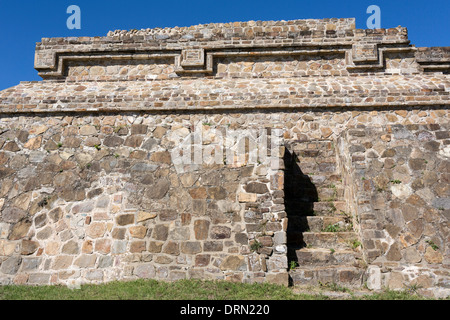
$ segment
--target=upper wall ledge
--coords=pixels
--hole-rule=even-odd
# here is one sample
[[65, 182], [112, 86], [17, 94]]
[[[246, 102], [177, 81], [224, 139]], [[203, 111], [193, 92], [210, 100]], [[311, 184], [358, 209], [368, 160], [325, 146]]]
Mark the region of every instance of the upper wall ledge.
[[407, 29], [402, 27], [387, 29], [355, 29], [355, 18], [332, 18], [330, 19], [313, 19], [281, 21], [257, 21], [201, 24], [188, 27], [159, 28], [135, 30], [117, 30], [108, 32], [107, 37], [77, 37], [55, 38], [43, 38], [41, 44], [44, 45], [66, 44], [70, 43], [123, 41], [140, 42], [152, 40], [160, 42], [171, 41], [183, 42], [198, 41], [230, 40], [245, 39], [285, 39], [302, 37], [305, 38], [311, 37], [318, 38], [329, 37], [375, 37], [386, 36], [395, 37], [399, 40], [407, 40]]
[[[355, 29], [355, 18], [331, 18], [282, 21], [257, 21], [203, 24], [187, 27], [159, 28], [127, 31], [123, 30], [110, 31], [105, 37], [85, 37], [43, 38], [41, 42], [36, 44], [35, 67], [43, 79], [64, 79], [68, 61], [79, 64], [110, 61], [129, 60], [151, 61], [155, 59], [171, 59], [175, 73], [185, 75], [214, 73], [215, 59], [234, 56], [251, 58], [257, 56], [290, 56], [339, 55], [346, 57], [344, 62], [348, 70], [355, 71], [379, 70], [384, 68], [384, 54], [402, 53], [413, 54], [418, 50], [409, 42], [407, 29], [402, 27], [387, 29]], [[427, 56], [432, 56], [430, 52], [422, 52], [420, 63], [427, 64], [426, 69], [437, 70], [447, 70], [449, 62], [449, 51], [440, 51], [441, 59], [427, 60]]]

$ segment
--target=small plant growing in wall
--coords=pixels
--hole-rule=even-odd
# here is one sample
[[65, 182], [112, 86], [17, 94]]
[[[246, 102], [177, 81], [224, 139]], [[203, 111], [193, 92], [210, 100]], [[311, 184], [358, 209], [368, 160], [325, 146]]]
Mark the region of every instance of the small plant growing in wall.
[[253, 240], [251, 244], [250, 245], [250, 249], [255, 252], [259, 250], [263, 245], [257, 240]]
[[352, 245], [352, 247], [354, 250], [358, 248], [359, 247], [363, 248], [362, 247], [362, 243], [358, 240], [354, 239], [356, 240], [353, 240]]
[[333, 201], [335, 200], [332, 198], [330, 199], [328, 199], [327, 202], [331, 203], [329, 204], [330, 210], [329, 208], [329, 213], [331, 213], [331, 214], [337, 211], [337, 209], [334, 204]]
[[261, 233], [261, 236], [263, 236], [267, 234], [266, 230], [268, 221], [267, 220], [263, 220], [260, 224], [258, 228]]
[[391, 180], [390, 182], [393, 184], [400, 184], [403, 183], [399, 180]]
[[60, 141], [57, 145], [58, 148], [61, 148], [62, 147], [62, 143]]
[[434, 251], [436, 251], [440, 248], [431, 240], [426, 240], [426, 241]]
[[353, 230], [353, 223], [351, 214], [348, 213], [342, 210], [341, 210], [340, 214], [343, 215], [343, 218], [346, 225], [346, 230], [349, 231]]
[[127, 125], [118, 125], [120, 126], [116, 126], [113, 131], [115, 132], [113, 133], [117, 133], [115, 134], [119, 133], [120, 130], [124, 128], [127, 128]]
[[416, 283], [417, 284], [411, 284], [406, 287], [406, 292], [410, 293], [411, 294], [417, 294], [419, 289], [423, 288], [422, 287], [422, 286]]
[[329, 225], [322, 231], [327, 232], [338, 232], [340, 231], [340, 227], [339, 224], [331, 224], [333, 225]]
[[289, 270], [292, 270], [299, 266], [298, 262], [294, 261], [290, 261], [289, 266]]
[[101, 147], [100, 146], [96, 144], [96, 145], [93, 146], [98, 150], [101, 150]]

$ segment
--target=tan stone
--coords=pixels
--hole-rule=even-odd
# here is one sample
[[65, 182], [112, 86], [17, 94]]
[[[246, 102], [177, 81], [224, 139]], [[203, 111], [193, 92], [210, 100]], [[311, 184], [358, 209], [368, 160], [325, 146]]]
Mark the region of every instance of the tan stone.
[[386, 117], [389, 122], [397, 122], [398, 120], [398, 119], [395, 115], [391, 114], [386, 114]]
[[147, 231], [147, 227], [143, 226], [133, 226], [129, 228], [129, 230], [131, 237], [136, 238], [143, 239], [146, 235]]
[[189, 187], [193, 186], [193, 184], [197, 181], [198, 177], [199, 176], [192, 173], [187, 173], [179, 176], [181, 182], [184, 187]]
[[159, 151], [161, 152], [156, 152], [151, 155], [150, 160], [156, 162], [168, 164], [172, 164], [170, 163], [172, 162], [170, 152], [166, 151]]
[[266, 275], [266, 282], [273, 284], [282, 285], [287, 287], [289, 284], [289, 274], [286, 272], [283, 272], [279, 273], [270, 273]]
[[97, 134], [97, 130], [94, 126], [90, 125], [87, 125], [80, 127], [79, 134], [81, 135], [90, 136], [96, 134]]
[[82, 253], [84, 253], [89, 254], [93, 252], [93, 241], [91, 240], [87, 240], [83, 242], [82, 249]]
[[9, 235], [8, 234], [8, 239], [11, 240], [18, 240], [23, 238], [26, 237], [31, 226], [31, 221], [25, 219], [20, 221], [13, 226]]
[[27, 282], [29, 278], [29, 275], [27, 274], [17, 274], [13, 281], [15, 285], [25, 285]]
[[245, 271], [246, 265], [245, 257], [241, 255], [230, 255], [224, 259], [220, 265], [220, 269], [223, 270], [232, 270], [236, 271], [238, 270]]
[[207, 188], [201, 187], [197, 188], [196, 188], [189, 190], [189, 193], [193, 199], [206, 199], [207, 194], [206, 189]]
[[326, 138], [330, 137], [333, 133], [333, 132], [330, 128], [326, 127], [324, 128], [320, 128], [322, 138]]
[[116, 121], [116, 117], [114, 116], [105, 116], [103, 120], [103, 125], [108, 126], [114, 126], [114, 125]]
[[154, 130], [153, 135], [154, 137], [158, 139], [161, 139], [166, 132], [167, 130], [163, 127], [159, 126]]
[[57, 270], [59, 270], [66, 269], [72, 265], [73, 257], [71, 256], [66, 256], [62, 255], [62, 256], [55, 257], [52, 265], [52, 269]]
[[8, 256], [13, 254], [15, 250], [16, 246], [16, 243], [14, 242], [9, 241], [5, 240], [0, 240], [0, 256]]
[[[27, 210], [30, 203], [32, 197], [32, 193], [30, 192], [28, 193], [26, 193], [19, 196], [14, 200], [14, 206], [21, 209], [26, 211]], [[1, 205], [0, 206], [1, 209]], [[0, 203], [1, 204], [1, 201]]]
[[256, 202], [257, 198], [257, 194], [253, 193], [242, 193], [242, 192], [238, 194], [239, 202]]
[[442, 254], [439, 250], [435, 250], [431, 247], [430, 246], [426, 248], [426, 249], [424, 257], [427, 262], [433, 264], [438, 264], [442, 263], [443, 259], [443, 255]]
[[194, 223], [194, 228], [195, 238], [198, 240], [203, 240], [207, 239], [208, 235], [210, 222], [207, 220], [196, 220]]
[[103, 236], [106, 231], [106, 223], [100, 222], [94, 222], [88, 226], [86, 230], [86, 235], [92, 238], [98, 238]]
[[142, 252], [146, 250], [146, 242], [144, 241], [132, 241], [130, 245], [130, 252], [133, 253], [137, 253]]
[[148, 247], [148, 251], [152, 253], [160, 253], [164, 244], [164, 242], [152, 241], [150, 241]]
[[162, 252], [166, 254], [175, 255], [179, 255], [180, 251], [179, 248], [179, 244], [175, 242], [171, 241], [168, 241], [166, 245], [163, 247], [163, 251]]
[[112, 241], [109, 239], [103, 238], [105, 239], [99, 239], [95, 241], [95, 251], [102, 254], [108, 254], [112, 251], [111, 250]]
[[32, 150], [38, 149], [40, 147], [42, 140], [42, 136], [38, 136], [34, 138], [32, 138], [29, 140], [24, 144], [24, 148], [26, 148]]
[[433, 279], [428, 275], [423, 274], [421, 275], [420, 275], [415, 279], [412, 281], [411, 282], [412, 285], [417, 285], [417, 287], [422, 288], [428, 288], [432, 286], [433, 284]]
[[408, 111], [404, 110], [395, 110], [395, 112], [396, 114], [402, 116], [400, 117], [406, 118], [408, 113]]
[[30, 129], [29, 134], [34, 135], [38, 135], [47, 131], [48, 129], [48, 127], [47, 126], [42, 124], [43, 125], [40, 125], [34, 126]]
[[147, 212], [143, 211], [139, 211], [137, 214], [137, 222], [142, 222], [151, 219], [153, 219], [158, 216], [157, 215], [156, 213]]
[[89, 268], [94, 266], [96, 261], [97, 257], [96, 255], [88, 254], [84, 254], [80, 256], [74, 261], [74, 265], [75, 265], [81, 268]]
[[51, 241], [47, 243], [45, 247], [45, 254], [50, 255], [57, 255], [59, 252], [60, 247], [60, 243], [55, 241]]
[[[37, 250], [39, 246], [39, 242], [30, 240], [25, 240], [25, 238], [22, 242], [21, 254], [24, 255], [28, 255], [33, 254]], [[0, 251], [1, 253], [1, 249]]]
[[0, 166], [2, 166], [6, 163], [7, 163], [9, 159], [8, 155], [4, 152], [0, 152]]
[[389, 289], [400, 289], [404, 287], [404, 282], [403, 275], [399, 272], [391, 272], [389, 276], [388, 282], [387, 284]]
[[90, 68], [90, 72], [89, 72], [91, 76], [101, 76], [105, 74], [106, 72], [104, 68], [99, 66], [94, 66]]
[[134, 214], [124, 214], [116, 217], [116, 223], [121, 226], [123, 226], [134, 223]]

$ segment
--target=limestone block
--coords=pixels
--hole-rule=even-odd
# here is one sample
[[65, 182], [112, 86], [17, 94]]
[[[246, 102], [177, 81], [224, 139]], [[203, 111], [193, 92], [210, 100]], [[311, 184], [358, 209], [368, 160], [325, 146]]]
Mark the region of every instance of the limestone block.
[[369, 266], [367, 270], [368, 277], [367, 281], [367, 285], [368, 289], [373, 290], [381, 290], [382, 283], [381, 280], [381, 271], [380, 267], [376, 266]]
[[239, 193], [238, 198], [239, 198], [239, 202], [256, 202], [257, 198], [257, 194], [255, 193]]

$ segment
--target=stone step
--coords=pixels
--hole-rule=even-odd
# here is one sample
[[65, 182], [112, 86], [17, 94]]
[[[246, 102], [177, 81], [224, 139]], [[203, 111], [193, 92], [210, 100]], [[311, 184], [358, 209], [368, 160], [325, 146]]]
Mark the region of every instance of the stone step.
[[314, 202], [325, 201], [334, 201], [343, 200], [345, 191], [344, 187], [338, 185], [316, 186], [312, 185], [306, 186], [300, 186], [296, 184], [288, 182], [285, 182], [285, 198], [294, 201]]
[[309, 188], [313, 187], [313, 186], [317, 188], [322, 187], [330, 187], [328, 188], [342, 187], [342, 183], [340, 179], [339, 175], [333, 173], [328, 175], [324, 174], [314, 174], [308, 175], [301, 173], [294, 173], [288, 172], [288, 177], [287, 181], [294, 186], [301, 188]]
[[348, 231], [352, 230], [352, 226], [351, 222], [347, 216], [340, 215], [342, 216], [294, 216], [289, 218], [288, 230], [300, 230], [303, 232], [324, 232], [331, 229], [333, 230]]
[[318, 140], [314, 141], [313, 140], [307, 141], [298, 142], [292, 145], [291, 150], [297, 154], [301, 156], [315, 157], [320, 155], [331, 154], [335, 154], [335, 147], [333, 141], [329, 140]]
[[348, 249], [343, 249], [333, 250], [322, 248], [302, 248], [295, 251], [295, 255], [294, 259], [298, 262], [299, 267], [318, 266], [332, 266], [341, 265], [359, 267], [362, 260], [362, 256], [361, 253], [354, 250]]
[[302, 163], [298, 163], [298, 165], [303, 173], [308, 175], [319, 174], [317, 175], [326, 174], [331, 174], [336, 173], [337, 169], [337, 165], [336, 162], [324, 162], [320, 163], [312, 162], [300, 162]]
[[337, 250], [340, 249], [347, 249], [352, 248], [353, 244], [358, 238], [355, 232], [351, 231], [347, 231], [343, 232], [302, 232], [302, 238], [304, 246], [308, 248], [324, 248]]
[[286, 211], [290, 217], [298, 215], [299, 216], [344, 216], [341, 212], [346, 212], [347, 204], [345, 201], [332, 201], [312, 202], [300, 201], [303, 199], [293, 200], [286, 198], [285, 201], [285, 205]]
[[[289, 226], [287, 232], [287, 241], [288, 251], [296, 250], [294, 249], [304, 247], [303, 234], [304, 233], [300, 230], [289, 230]], [[294, 255], [295, 257], [295, 252]]]
[[309, 173], [305, 173], [301, 168], [297, 168], [296, 170], [291, 169], [290, 171], [289, 168], [285, 170], [288, 171], [290, 175], [294, 177], [299, 180], [310, 180], [312, 183], [317, 184], [324, 183], [328, 184], [331, 183], [335, 183], [336, 181], [340, 181], [342, 177], [339, 173], [335, 172]]
[[315, 185], [311, 183], [306, 183], [286, 182], [285, 184], [286, 194], [290, 195], [291, 194], [295, 195], [300, 194], [318, 194], [322, 198], [329, 198], [334, 196], [338, 197], [339, 196], [343, 197], [344, 193], [344, 187], [340, 185], [331, 184], [323, 185]]
[[305, 189], [298, 188], [297, 189], [286, 187], [285, 194], [285, 199], [289, 202], [318, 202], [337, 201], [342, 200], [344, 195], [344, 189], [330, 188]]
[[290, 281], [295, 286], [305, 286], [330, 285], [336, 284], [345, 287], [353, 288], [361, 287], [366, 279], [365, 270], [364, 268], [353, 267], [349, 266], [324, 266], [320, 267], [313, 266], [309, 267], [299, 267], [289, 271]]
[[314, 202], [313, 207], [315, 217], [316, 216], [324, 216], [337, 215], [341, 215], [342, 212], [346, 212], [347, 208], [347, 202], [345, 201], [321, 201], [319, 202]]
[[[334, 152], [333, 153], [329, 152], [325, 153], [315, 150], [311, 151], [307, 151], [307, 153], [303, 153], [304, 155], [296, 153], [295, 153], [298, 157], [294, 160], [301, 165], [300, 166], [303, 164], [310, 163], [335, 163], [338, 161]], [[318, 154], [314, 157], [313, 154]]]
[[337, 186], [342, 184], [341, 179], [342, 179], [341, 175], [335, 173], [331, 173], [327, 174], [319, 173], [320, 174], [315, 174], [307, 175], [307, 177], [309, 177], [311, 182], [318, 187], [321, 186], [328, 186], [332, 184], [336, 185]]

